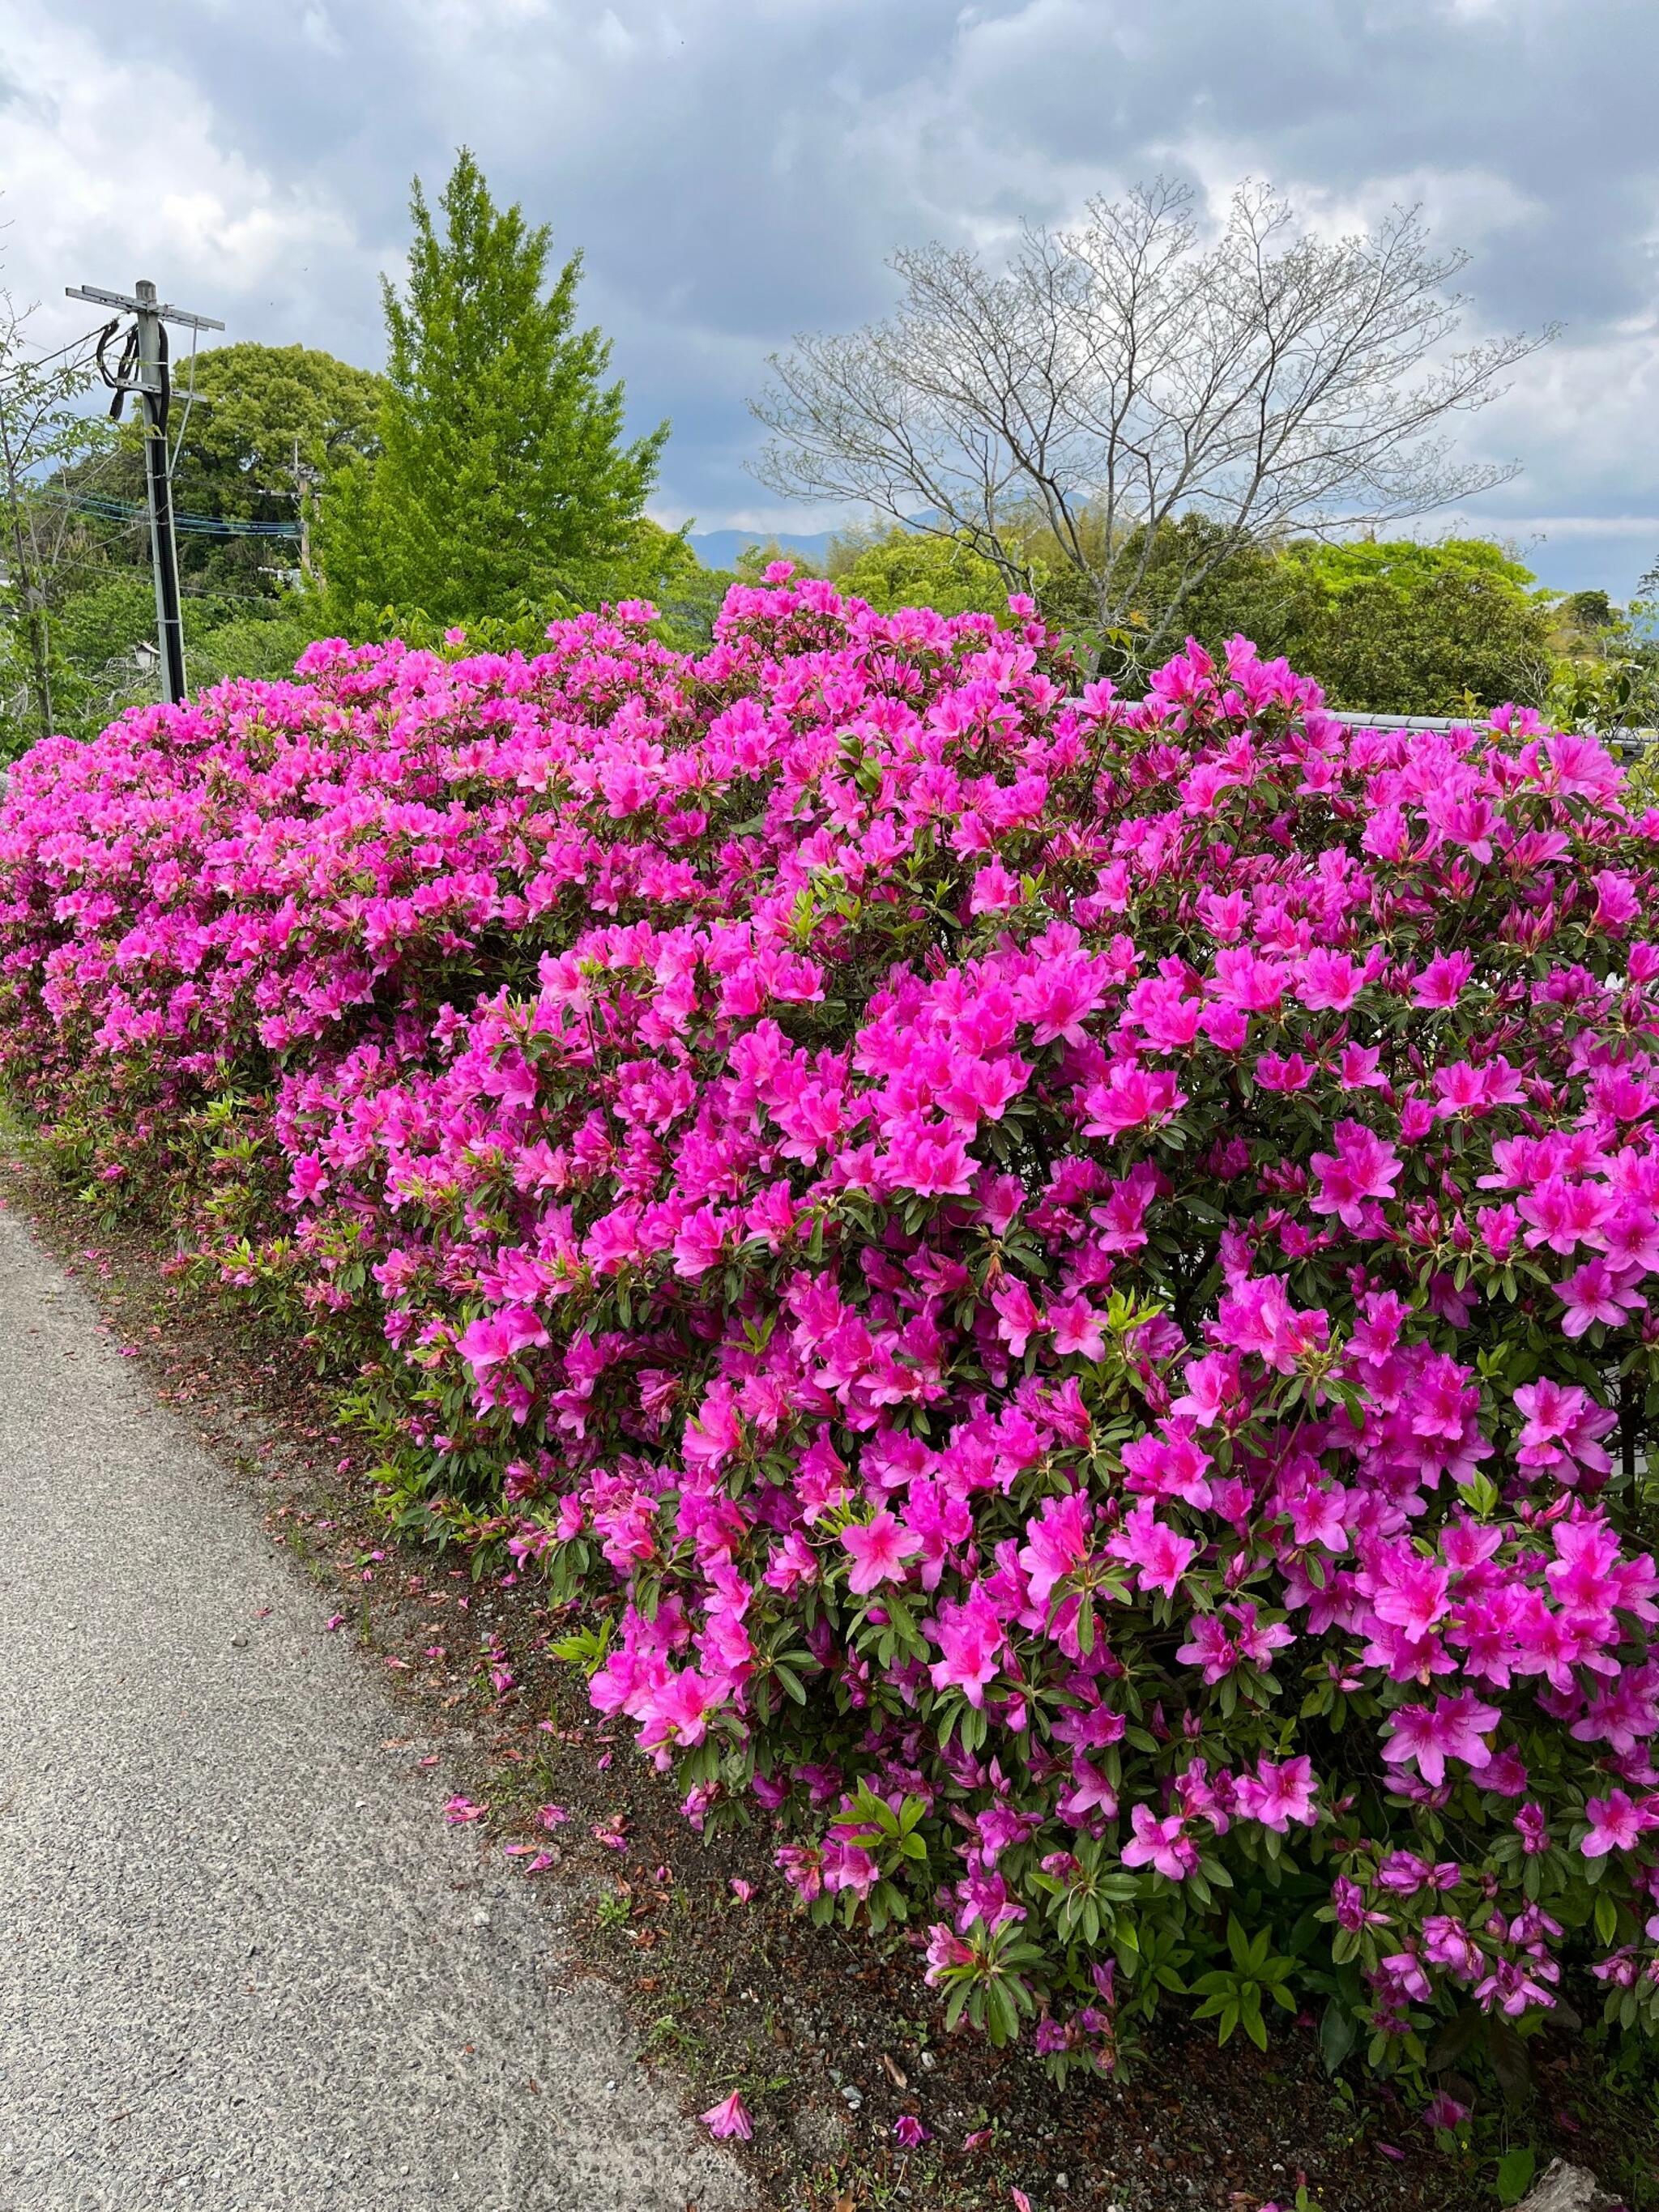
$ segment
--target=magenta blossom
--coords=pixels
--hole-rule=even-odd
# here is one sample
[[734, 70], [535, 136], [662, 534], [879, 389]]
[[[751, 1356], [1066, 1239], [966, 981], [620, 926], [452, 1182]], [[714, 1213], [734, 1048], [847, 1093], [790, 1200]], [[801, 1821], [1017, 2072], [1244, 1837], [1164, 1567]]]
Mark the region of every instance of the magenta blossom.
[[1255, 1775], [1241, 1777], [1236, 1787], [1238, 1812], [1282, 1834], [1287, 1832], [1292, 1822], [1309, 1826], [1316, 1825], [1318, 1816], [1313, 1802], [1316, 1787], [1310, 1759], [1304, 1755], [1275, 1765], [1265, 1759], [1259, 1760]]
[[1157, 1819], [1145, 1805], [1135, 1805], [1131, 1814], [1133, 1837], [1122, 1846], [1121, 1856], [1125, 1866], [1150, 1865], [1173, 1881], [1181, 1881], [1198, 1866], [1198, 1851], [1186, 1831], [1186, 1818], [1179, 1814]]
[[1392, 1765], [1416, 1765], [1425, 1781], [1436, 1787], [1444, 1780], [1447, 1759], [1460, 1759], [1476, 1771], [1489, 1765], [1492, 1754], [1486, 1738], [1501, 1720], [1500, 1711], [1466, 1693], [1455, 1697], [1442, 1696], [1431, 1705], [1413, 1704], [1401, 1708], [1392, 1717], [1382, 1757]]
[[1587, 1859], [1604, 1856], [1613, 1850], [1632, 1850], [1637, 1848], [1644, 1834], [1659, 1826], [1659, 1811], [1651, 1804], [1638, 1804], [1621, 1789], [1614, 1788], [1604, 1797], [1589, 1797], [1584, 1808], [1589, 1826], [1579, 1849]]
[[726, 2099], [700, 2115], [714, 2138], [751, 2139], [753, 2133], [752, 2118], [739, 2093], [734, 2091]]
[[840, 1541], [854, 1561], [848, 1577], [848, 1588], [854, 1595], [868, 1595], [885, 1581], [902, 1579], [906, 1563], [922, 1548], [921, 1542], [891, 1512], [879, 1511], [868, 1523], [853, 1522], [841, 1532]]
[[[1272, 1867], [1330, 1887], [1285, 1989], [1299, 2005], [1351, 1954], [1384, 2051], [1469, 2006], [1528, 2025], [1558, 2005], [1568, 1944], [1640, 2014], [1659, 1903], [1659, 1577], [1642, 1523], [1643, 1379], [1659, 1327], [1659, 811], [1605, 744], [1513, 707], [1442, 731], [1369, 729], [1243, 638], [1183, 648], [1133, 686], [1090, 680], [1027, 599], [960, 615], [878, 611], [778, 562], [683, 651], [642, 601], [556, 620], [532, 650], [320, 641], [287, 681], [242, 678], [27, 750], [0, 794], [0, 1083], [54, 1158], [110, 1210], [143, 1206], [193, 1276], [341, 1377], [374, 1431], [374, 1483], [434, 1547], [410, 1665], [467, 1650], [480, 1691], [535, 1709], [513, 1608], [585, 1668], [595, 1724], [541, 1721], [602, 1771], [648, 1757], [698, 1832], [760, 1814], [794, 1898], [857, 1929], [918, 1914], [940, 2005], [1019, 2032], [1059, 2068], [1110, 2064], [1109, 1924], [1127, 1873], [1146, 1945], [1178, 1933], [1201, 1983]], [[402, 1587], [404, 1565], [373, 1553], [345, 1571]], [[636, 1845], [613, 1820], [594, 1838], [621, 1859]]]

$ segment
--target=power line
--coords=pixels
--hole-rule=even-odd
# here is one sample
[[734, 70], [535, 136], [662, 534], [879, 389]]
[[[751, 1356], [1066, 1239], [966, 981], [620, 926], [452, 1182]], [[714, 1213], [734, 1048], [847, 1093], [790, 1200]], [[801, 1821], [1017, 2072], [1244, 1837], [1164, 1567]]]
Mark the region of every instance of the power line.
[[[297, 539], [302, 535], [300, 524], [285, 522], [238, 521], [227, 517], [173, 511], [173, 526], [181, 532], [227, 536]], [[148, 511], [144, 504], [53, 486], [42, 487], [39, 495], [60, 500], [82, 512], [105, 519], [127, 520], [144, 519]]]
[[52, 351], [37, 356], [29, 363], [30, 368], [42, 368], [64, 356], [93, 343], [99, 337], [99, 328], [94, 328]]

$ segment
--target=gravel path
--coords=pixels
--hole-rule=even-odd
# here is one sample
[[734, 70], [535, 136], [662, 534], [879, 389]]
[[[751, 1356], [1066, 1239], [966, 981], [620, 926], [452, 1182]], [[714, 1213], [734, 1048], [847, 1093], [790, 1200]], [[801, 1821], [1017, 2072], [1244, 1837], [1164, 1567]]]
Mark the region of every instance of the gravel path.
[[82, 1292], [35, 1246], [15, 1212], [0, 1211], [0, 2204], [6, 2212], [187, 2207], [193, 2212], [723, 2212], [753, 2202], [748, 2182], [635, 2067], [626, 2026], [599, 1984], [564, 1976], [556, 1920], [441, 1825], [433, 1788], [409, 1778], [413, 1752], [384, 1746], [401, 1728], [368, 1669], [324, 1628], [323, 1605], [264, 1536], [248, 1504], [130, 1371]]

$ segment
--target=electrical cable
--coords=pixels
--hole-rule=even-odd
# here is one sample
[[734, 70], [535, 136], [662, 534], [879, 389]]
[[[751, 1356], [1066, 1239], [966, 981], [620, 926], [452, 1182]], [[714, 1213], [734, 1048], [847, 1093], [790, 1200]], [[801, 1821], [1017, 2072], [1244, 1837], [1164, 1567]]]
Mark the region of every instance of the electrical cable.
[[[100, 333], [95, 327], [49, 353], [41, 354], [28, 365], [34, 369], [46, 367], [55, 361], [95, 339]], [[112, 330], [116, 325], [111, 325], [106, 327]]]
[[107, 344], [119, 326], [118, 318], [105, 325], [98, 338], [95, 349], [95, 362], [103, 382], [115, 393], [108, 410], [111, 421], [119, 421], [125, 396], [141, 388], [128, 374], [137, 361], [138, 335], [136, 324], [127, 331], [114, 375], [110, 374], [106, 357]]
[[[175, 511], [173, 518], [177, 529], [201, 534], [296, 540], [301, 535], [301, 525], [289, 522], [240, 521], [225, 517]], [[53, 486], [41, 486], [36, 495], [67, 502], [80, 511], [100, 519], [134, 523], [147, 520], [147, 510], [141, 503]]]
[[189, 363], [189, 379], [185, 398], [185, 404], [177, 439], [171, 454], [167, 459], [167, 472], [170, 482], [178, 465], [195, 398], [194, 377], [199, 331], [192, 324], [191, 351]]

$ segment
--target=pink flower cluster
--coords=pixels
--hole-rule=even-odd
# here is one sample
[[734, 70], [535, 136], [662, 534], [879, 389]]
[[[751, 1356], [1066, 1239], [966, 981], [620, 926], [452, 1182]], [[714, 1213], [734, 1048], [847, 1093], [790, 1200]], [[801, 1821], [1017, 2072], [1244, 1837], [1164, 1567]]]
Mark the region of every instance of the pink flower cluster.
[[1308, 682], [1236, 640], [1221, 667], [1189, 645], [1133, 704], [1073, 672], [1034, 617], [881, 616], [786, 573], [730, 598], [712, 650], [693, 661], [651, 642], [646, 608], [556, 625], [537, 659], [314, 646], [293, 684], [240, 684], [28, 755], [0, 812], [0, 1068], [77, 1173], [173, 1206], [226, 1279], [356, 1366], [381, 1422], [393, 1499], [538, 1571], [584, 1620], [593, 1698], [682, 1779], [699, 1826], [759, 1808], [791, 1831], [778, 1863], [813, 1910], [931, 1916], [927, 1970], [994, 2028], [1036, 2012], [1041, 2048], [1102, 2055], [1160, 1928], [1201, 1960], [1241, 1891], [1316, 1899], [1385, 2042], [1407, 2050], [1435, 2011], [1469, 2002], [1515, 2018], [1559, 2002], [1564, 1975], [1594, 1971], [1626, 2026], [1659, 2021], [1659, 1600], [1647, 1418], [1659, 1331], [1659, 944], [1647, 937], [1659, 831], [1601, 746], [1510, 713], [1443, 738], [1348, 727]]

